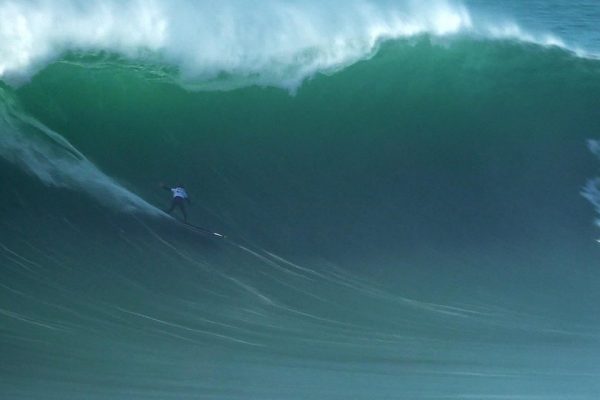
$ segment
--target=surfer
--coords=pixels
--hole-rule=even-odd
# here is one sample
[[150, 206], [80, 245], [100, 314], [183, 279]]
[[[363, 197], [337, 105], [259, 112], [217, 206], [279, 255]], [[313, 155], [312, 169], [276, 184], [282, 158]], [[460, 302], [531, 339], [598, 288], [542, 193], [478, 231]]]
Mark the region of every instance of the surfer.
[[187, 202], [188, 205], [192, 205], [190, 199], [184, 186], [179, 184], [174, 187], [170, 187], [166, 185], [162, 184], [161, 185], [164, 189], [170, 191], [172, 194], [172, 200], [170, 208], [166, 212], [170, 214], [175, 208], [179, 208], [183, 214], [184, 222], [187, 223], [187, 215], [185, 203]]

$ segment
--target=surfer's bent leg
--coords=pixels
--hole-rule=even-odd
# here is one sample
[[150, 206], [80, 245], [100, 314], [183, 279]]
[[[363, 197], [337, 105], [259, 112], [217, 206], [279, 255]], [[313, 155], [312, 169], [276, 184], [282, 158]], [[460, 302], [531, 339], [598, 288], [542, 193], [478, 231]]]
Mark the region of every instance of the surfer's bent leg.
[[187, 213], [185, 207], [184, 199], [179, 197], [173, 197], [171, 205], [168, 211], [166, 212], [169, 213], [169, 214], [173, 212], [175, 208], [179, 208], [183, 214], [184, 222], [187, 222]]
[[187, 222], [187, 214], [184, 202], [183, 200], [179, 202], [179, 206], [182, 212], [184, 218], [184, 222]]
[[177, 198], [173, 198], [173, 200], [172, 200], [170, 208], [166, 212], [170, 214], [175, 208], [177, 204], [176, 199]]

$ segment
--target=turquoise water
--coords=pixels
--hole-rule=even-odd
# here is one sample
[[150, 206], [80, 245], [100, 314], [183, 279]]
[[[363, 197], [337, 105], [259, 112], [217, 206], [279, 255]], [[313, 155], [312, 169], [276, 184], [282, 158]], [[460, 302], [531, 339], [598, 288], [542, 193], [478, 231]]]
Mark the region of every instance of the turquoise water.
[[[597, 213], [600, 209], [598, 161], [600, 65], [595, 58], [594, 4], [466, 2], [433, 2], [427, 7], [409, 3], [318, 3], [267, 2], [249, 9], [244, 3], [132, 2], [60, 2], [0, 3], [0, 18], [10, 27], [0, 31], [0, 175], [3, 179], [0, 214], [0, 390], [6, 399], [595, 399], [599, 396], [598, 239]], [[221, 239], [184, 228], [164, 214], [170, 199], [158, 184], [183, 182], [191, 195], [190, 222], [228, 236]]]

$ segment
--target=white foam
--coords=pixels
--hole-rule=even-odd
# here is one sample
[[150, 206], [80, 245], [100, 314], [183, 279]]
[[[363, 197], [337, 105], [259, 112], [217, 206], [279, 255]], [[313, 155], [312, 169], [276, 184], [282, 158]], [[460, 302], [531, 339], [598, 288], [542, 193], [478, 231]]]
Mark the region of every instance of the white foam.
[[[582, 191], [582, 195], [589, 201], [593, 204], [598, 214], [600, 214], [600, 178], [589, 179]], [[600, 140], [588, 140], [588, 147], [592, 153], [600, 159]], [[600, 227], [600, 218], [596, 222]]]
[[516, 39], [525, 42], [534, 43], [546, 46], [551, 46], [567, 48], [567, 44], [563, 40], [556, 36], [548, 33], [536, 34], [529, 33], [513, 22], [504, 22], [493, 25], [489, 25], [483, 28], [483, 33], [488, 37], [500, 39]]
[[471, 17], [464, 7], [442, 0], [430, 0], [426, 5], [412, 0], [398, 2], [359, 0], [341, 2], [322, 0], [267, 0], [251, 2], [237, 0], [203, 1], [181, 0], [66, 0], [0, 1], [0, 79], [15, 84], [25, 81], [42, 68], [68, 51], [106, 51], [132, 58], [157, 57], [179, 68], [183, 81], [204, 82], [225, 73], [246, 78], [253, 83], [292, 87], [317, 71], [341, 67], [371, 54], [381, 39], [415, 35], [429, 32], [436, 35], [452, 34], [472, 27]]
[[488, 37], [516, 39], [540, 44], [565, 47], [563, 41], [552, 35], [532, 35], [511, 22], [493, 23], [481, 16], [475, 18], [465, 6], [454, 0], [395, 0], [263, 0], [255, 2], [236, 0], [34, 0], [28, 1], [0, 0], [0, 79], [13, 84], [24, 82], [46, 65], [70, 51], [98, 52], [103, 51], [118, 54], [136, 60], [150, 58], [154, 61], [165, 62], [178, 69], [182, 83], [210, 89], [210, 83], [225, 74], [237, 78], [228, 80], [232, 86], [252, 84], [272, 85], [294, 89], [305, 79], [320, 71], [335, 70], [372, 55], [382, 40], [425, 34], [444, 36], [467, 32]]
[[587, 144], [590, 151], [599, 158], [600, 158], [600, 140], [588, 140]]
[[0, 88], [0, 157], [19, 166], [32, 175], [38, 178], [48, 186], [63, 187], [87, 193], [101, 203], [116, 210], [127, 212], [141, 212], [153, 215], [165, 215], [162, 211], [151, 205], [135, 194], [120, 185], [100, 170], [65, 139], [58, 134], [34, 119], [21, 112], [13, 101]]

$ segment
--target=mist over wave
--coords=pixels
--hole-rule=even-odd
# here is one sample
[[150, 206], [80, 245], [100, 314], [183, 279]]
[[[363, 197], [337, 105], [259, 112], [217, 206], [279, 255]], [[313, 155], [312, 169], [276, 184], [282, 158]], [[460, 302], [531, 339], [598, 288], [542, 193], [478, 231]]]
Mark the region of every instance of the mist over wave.
[[[588, 181], [582, 193], [584, 197], [590, 201], [594, 206], [598, 214], [600, 214], [600, 178], [598, 177]], [[596, 140], [588, 140], [588, 146], [590, 150], [594, 155], [600, 159], [600, 141]], [[598, 219], [597, 223], [600, 227], [600, 219]]]
[[63, 137], [29, 115], [20, 108], [13, 96], [9, 94], [7, 90], [0, 88], [0, 142], [0, 156], [8, 161], [17, 165], [49, 186], [66, 188], [87, 193], [93, 197], [96, 201], [124, 212], [138, 211], [156, 215], [162, 214], [162, 212], [127, 190], [102, 172]]
[[133, 60], [170, 65], [178, 70], [181, 81], [191, 87], [210, 88], [206, 81], [219, 81], [225, 75], [238, 77], [237, 81], [215, 86], [220, 89], [254, 84], [279, 86], [294, 90], [302, 81], [318, 72], [335, 70], [372, 55], [382, 41], [425, 34], [442, 37], [461, 33], [493, 38], [508, 38], [547, 45], [565, 45], [557, 36], [544, 33], [533, 35], [509, 20], [498, 21], [473, 15], [458, 1], [436, 0], [424, 3], [411, 0], [398, 2], [369, 0], [333, 1], [280, 1], [270, 0], [252, 3], [251, 7], [244, 1], [227, 0], [215, 2], [144, 0], [113, 1], [41, 0], [22, 2], [2, 0], [0, 4], [0, 79], [15, 84], [23, 83], [46, 65], [70, 52], [117, 54]]

